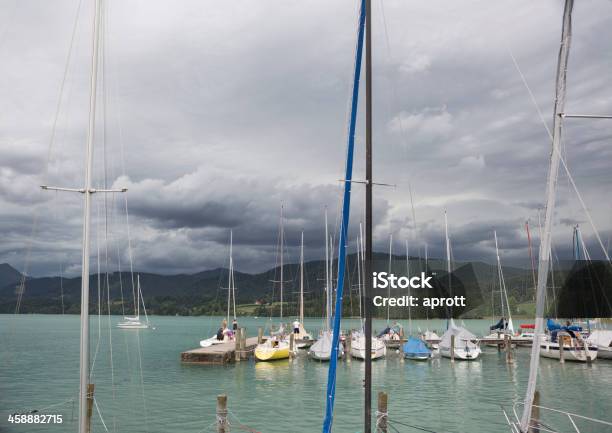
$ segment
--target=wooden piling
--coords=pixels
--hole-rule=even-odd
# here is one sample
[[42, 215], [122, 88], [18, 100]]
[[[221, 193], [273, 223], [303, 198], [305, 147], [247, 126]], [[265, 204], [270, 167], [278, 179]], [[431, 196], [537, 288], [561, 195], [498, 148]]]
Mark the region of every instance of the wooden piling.
[[455, 354], [455, 335], [451, 335], [451, 344], [450, 348], [451, 362], [454, 362]]
[[245, 328], [241, 328], [241, 346], [240, 359], [246, 359], [248, 358], [247, 347], [247, 329]]
[[376, 419], [377, 433], [387, 433], [388, 431], [387, 425], [388, 413], [388, 397], [386, 392], [382, 391], [378, 393], [378, 406], [377, 415]]
[[350, 332], [349, 334], [345, 340], [345, 359], [346, 361], [350, 361], [351, 357], [350, 353], [351, 351], [352, 339], [352, 335]]
[[564, 357], [564, 338], [563, 336], [559, 336], [558, 339], [559, 351], [560, 359], [559, 359], [562, 364], [565, 362]]
[[259, 327], [258, 330], [257, 344], [262, 344], [263, 340], [263, 328], [261, 327]]
[[501, 348], [502, 344], [500, 341], [501, 339], [501, 335], [499, 331], [497, 333], [497, 341], [498, 339], [497, 346], [498, 352], [501, 352]]
[[506, 362], [509, 364], [513, 363], [512, 348], [512, 336], [507, 334], [506, 334], [504, 340], [505, 338], [506, 354]]
[[290, 357], [293, 357], [295, 352], [294, 353], [295, 343], [295, 333], [292, 332], [290, 335], [289, 340], [289, 351]]
[[235, 349], [234, 353], [235, 361], [240, 361], [241, 359], [241, 353], [243, 349], [242, 346], [242, 339], [241, 337], [242, 333], [242, 329], [238, 328], [234, 337], [235, 339]]
[[87, 433], [91, 432], [91, 420], [93, 412], [94, 395], [95, 385], [96, 384], [87, 384], [87, 393], [86, 397], [87, 401]]
[[227, 395], [222, 394], [217, 396], [216, 419], [217, 433], [229, 433], [229, 427], [227, 419], [228, 412], [227, 407]]

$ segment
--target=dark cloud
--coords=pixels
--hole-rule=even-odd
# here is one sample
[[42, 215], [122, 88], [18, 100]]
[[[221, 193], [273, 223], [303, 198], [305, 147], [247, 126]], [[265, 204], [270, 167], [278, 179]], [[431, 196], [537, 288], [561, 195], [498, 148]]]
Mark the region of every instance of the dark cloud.
[[[289, 257], [296, 260], [299, 234], [304, 229], [307, 257], [321, 257], [324, 242], [323, 213], [327, 205], [333, 234], [337, 232], [345, 154], [347, 106], [352, 74], [357, 2], [347, 0], [302, 4], [271, 1], [254, 7], [246, 0], [224, 3], [193, 1], [180, 2], [108, 3], [105, 80], [99, 104], [94, 175], [96, 185], [127, 186], [134, 265], [140, 269], [167, 272], [188, 272], [225, 265], [229, 230], [233, 229], [238, 269], [259, 270], [275, 265], [280, 203], [284, 204]], [[412, 252], [428, 246], [430, 256], [444, 256], [443, 211], [447, 209], [455, 259], [493, 260], [492, 230], [497, 230], [503, 258], [516, 261], [527, 257], [524, 222], [529, 219], [537, 248], [538, 212], [543, 206], [551, 143], [508, 52], [515, 56], [550, 129], [562, 3], [529, 1], [412, 3], [385, 0], [385, 23], [379, 2], [374, 6], [374, 181], [395, 184], [397, 188], [375, 187], [375, 247], [384, 252], [393, 233], [395, 252], [402, 253], [407, 239]], [[68, 272], [78, 272], [82, 205], [78, 194], [41, 192], [38, 185], [82, 186], [88, 91], [91, 4], [83, 3], [51, 153], [48, 148], [77, 0], [58, 0], [52, 4], [36, 0], [5, 9], [10, 12], [0, 18], [0, 111], [0, 259], [19, 266], [29, 254], [33, 274], [55, 273], [62, 262]], [[612, 9], [607, 1], [599, 0], [574, 7], [574, 37], [568, 75], [568, 113], [612, 113], [612, 92], [607, 82], [612, 63], [606, 42], [612, 37]], [[612, 182], [610, 128], [606, 122], [566, 121], [563, 154], [604, 242], [611, 229], [609, 187]], [[93, 252], [110, 248], [112, 267], [129, 262], [124, 198], [108, 196], [109, 228], [105, 233], [103, 196], [94, 197]], [[588, 220], [563, 169], [560, 173], [554, 239], [559, 255], [571, 252], [571, 232], [567, 222]], [[361, 103], [356, 140], [355, 179], [364, 179], [364, 109]], [[353, 241], [363, 218], [363, 186], [354, 184], [350, 236]], [[591, 228], [582, 223], [585, 241], [598, 257]], [[35, 214], [38, 220], [34, 236], [30, 235]]]

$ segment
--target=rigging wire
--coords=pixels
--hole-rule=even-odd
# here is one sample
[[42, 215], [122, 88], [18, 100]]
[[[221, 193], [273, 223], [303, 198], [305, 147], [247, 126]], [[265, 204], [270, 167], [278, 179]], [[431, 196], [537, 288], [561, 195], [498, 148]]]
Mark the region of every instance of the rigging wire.
[[[560, 161], [563, 166], [569, 181], [573, 188], [580, 203], [597, 240], [603, 252], [608, 263], [612, 263], [609, 254], [603, 243], [589, 211], [568, 168], [564, 155], [560, 155]], [[550, 139], [552, 140], [553, 136], [546, 122], [533, 93], [526, 79], [519, 66], [517, 61], [509, 47], [508, 51], [515, 67], [518, 72], [525, 87], [528, 92], [532, 102], [545, 129]], [[555, 152], [554, 147], [551, 152]]]

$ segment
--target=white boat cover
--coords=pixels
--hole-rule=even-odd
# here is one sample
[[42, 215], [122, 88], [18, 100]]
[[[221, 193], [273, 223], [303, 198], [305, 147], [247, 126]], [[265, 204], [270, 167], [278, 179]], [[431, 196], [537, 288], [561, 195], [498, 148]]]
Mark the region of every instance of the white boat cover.
[[593, 331], [589, 336], [587, 340], [591, 344], [603, 347], [610, 347], [612, 340], [612, 330], [598, 330]]
[[451, 336], [455, 334], [455, 348], [459, 349], [463, 348], [468, 347], [472, 348], [478, 346], [471, 340], [477, 340], [476, 336], [465, 328], [456, 326], [452, 321], [447, 331], [443, 335], [440, 342], [440, 347], [450, 348], [451, 344]]

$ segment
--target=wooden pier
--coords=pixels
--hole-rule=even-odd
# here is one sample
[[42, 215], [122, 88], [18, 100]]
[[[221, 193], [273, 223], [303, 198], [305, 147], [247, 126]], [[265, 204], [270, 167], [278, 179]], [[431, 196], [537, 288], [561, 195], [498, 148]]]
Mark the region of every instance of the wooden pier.
[[[237, 357], [236, 354], [236, 341], [218, 344], [203, 348], [198, 348], [186, 351], [181, 353], [181, 362], [193, 364], [212, 365], [222, 365], [235, 362]], [[258, 336], [244, 339], [244, 347], [239, 347], [239, 358], [246, 359], [251, 355], [258, 342]]]

